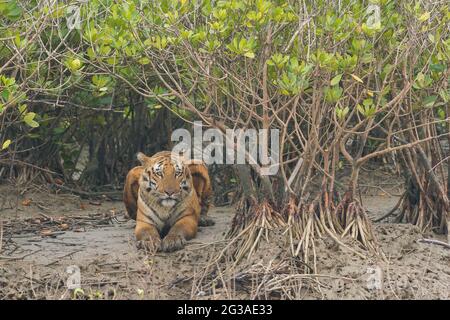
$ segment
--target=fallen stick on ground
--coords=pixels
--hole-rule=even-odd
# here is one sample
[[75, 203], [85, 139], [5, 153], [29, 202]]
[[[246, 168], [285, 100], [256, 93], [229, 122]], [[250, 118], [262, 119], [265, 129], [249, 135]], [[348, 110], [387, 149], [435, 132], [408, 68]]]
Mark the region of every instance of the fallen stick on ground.
[[40, 251], [42, 251], [42, 249], [37, 250], [30, 253], [22, 255], [23, 256], [18, 256], [14, 257], [10, 256], [1, 256], [0, 254], [0, 260], [19, 260], [24, 259], [24, 258], [36, 253]]
[[117, 196], [122, 196], [123, 192], [124, 191], [116, 191], [96, 192], [92, 192], [80, 190], [68, 187], [62, 185], [52, 184], [51, 186], [55, 188], [59, 188], [59, 189], [73, 193], [82, 197], [91, 198], [89, 197], [102, 196], [112, 197]]
[[446, 248], [450, 249], [450, 244], [446, 243], [445, 242], [433, 239], [420, 239], [416, 241], [422, 243], [428, 243], [433, 244], [440, 245]]
[[84, 249], [78, 249], [58, 257], [57, 258], [57, 259], [45, 265], [47, 267], [52, 265], [58, 262], [60, 262], [61, 259], [72, 255], [79, 252], [83, 250]]

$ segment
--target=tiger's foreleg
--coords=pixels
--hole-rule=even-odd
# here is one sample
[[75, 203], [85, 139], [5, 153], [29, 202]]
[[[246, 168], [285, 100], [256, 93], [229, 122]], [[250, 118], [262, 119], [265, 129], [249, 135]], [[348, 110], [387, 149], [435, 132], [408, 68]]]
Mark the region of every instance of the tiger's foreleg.
[[139, 208], [137, 214], [137, 219], [135, 231], [136, 240], [138, 241], [138, 247], [144, 248], [152, 252], [156, 252], [160, 248], [161, 240], [159, 232], [156, 227], [150, 219], [146, 216], [143, 213]]
[[164, 238], [161, 243], [160, 250], [166, 252], [170, 252], [175, 251], [181, 249], [185, 246], [185, 242], [190, 239], [194, 238], [197, 232], [198, 224], [198, 215], [196, 215], [194, 209], [186, 209], [183, 215], [171, 228], [168, 233]]

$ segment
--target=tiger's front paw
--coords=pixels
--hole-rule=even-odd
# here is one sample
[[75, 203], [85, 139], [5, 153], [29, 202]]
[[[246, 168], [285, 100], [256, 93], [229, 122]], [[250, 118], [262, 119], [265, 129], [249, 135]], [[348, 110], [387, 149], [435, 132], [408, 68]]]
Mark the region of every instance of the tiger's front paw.
[[161, 241], [160, 250], [160, 251], [165, 252], [171, 252], [176, 251], [182, 249], [185, 245], [186, 241], [184, 237], [180, 235], [168, 235]]
[[153, 237], [155, 236], [151, 237], [146, 237], [145, 239], [139, 240], [137, 242], [137, 247], [138, 249], [142, 249], [152, 253], [154, 253], [159, 249], [161, 244], [161, 239], [158, 237]]

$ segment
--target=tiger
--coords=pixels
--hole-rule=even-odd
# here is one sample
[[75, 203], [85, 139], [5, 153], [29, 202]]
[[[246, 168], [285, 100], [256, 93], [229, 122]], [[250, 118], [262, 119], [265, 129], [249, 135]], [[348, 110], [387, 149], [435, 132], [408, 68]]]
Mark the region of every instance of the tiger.
[[202, 161], [194, 160], [188, 160], [169, 151], [161, 151], [150, 157], [140, 152], [136, 155], [141, 165], [133, 168], [128, 172], [124, 187], [123, 198], [127, 213], [130, 218], [136, 220], [135, 235], [139, 247], [157, 251], [169, 252], [181, 249], [185, 246], [186, 241], [195, 237], [199, 226], [207, 226], [215, 223], [207, 215], [210, 205], [210, 197], [212, 193], [211, 184], [207, 168]]

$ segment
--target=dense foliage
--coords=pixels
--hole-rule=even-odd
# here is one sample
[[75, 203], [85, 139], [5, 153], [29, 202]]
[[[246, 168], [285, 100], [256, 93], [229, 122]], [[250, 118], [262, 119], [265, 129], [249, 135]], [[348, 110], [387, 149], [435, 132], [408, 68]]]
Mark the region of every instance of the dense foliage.
[[[330, 224], [334, 232], [352, 234], [367, 245], [363, 230], [351, 232], [353, 216], [365, 215], [355, 204], [354, 193], [360, 169], [367, 161], [389, 155], [407, 180], [401, 218], [424, 227], [445, 231], [449, 207], [448, 162], [450, 79], [450, 9], [447, 1], [336, 1], [198, 0], [126, 1], [94, 0], [86, 2], [36, 1], [9, 0], [0, 4], [1, 23], [0, 52], [0, 109], [1, 177], [20, 178], [25, 182], [42, 173], [51, 180], [60, 175], [69, 183], [77, 169], [81, 171], [81, 184], [118, 184], [139, 150], [151, 152], [170, 146], [170, 131], [194, 120], [202, 120], [204, 125], [224, 130], [228, 128], [276, 128], [281, 130], [282, 166], [278, 176], [254, 178], [245, 192], [245, 198], [265, 196], [274, 211], [282, 213], [287, 203], [295, 203], [296, 209], [285, 214], [290, 216], [304, 206], [304, 195], [313, 177], [323, 177], [323, 189], [314, 200], [318, 209], [338, 213]], [[351, 166], [351, 178], [344, 197], [335, 194], [335, 172], [345, 166]], [[242, 183], [252, 177], [244, 169], [237, 172]], [[240, 206], [243, 211], [255, 212], [255, 204], [247, 203]], [[88, 158], [86, 166], [77, 165], [83, 157], [83, 149]]]

